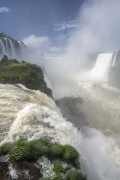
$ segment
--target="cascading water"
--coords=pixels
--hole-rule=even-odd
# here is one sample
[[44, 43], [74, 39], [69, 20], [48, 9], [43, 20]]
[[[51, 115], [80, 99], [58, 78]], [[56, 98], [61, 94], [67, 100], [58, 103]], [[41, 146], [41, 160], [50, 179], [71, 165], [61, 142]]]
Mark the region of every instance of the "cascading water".
[[[74, 145], [78, 150], [79, 148], [78, 143], [76, 142], [80, 142], [81, 138], [81, 134], [73, 126], [69, 121], [67, 121], [63, 118], [62, 117], [53, 100], [43, 93], [39, 92], [41, 91], [36, 91], [30, 90], [21, 85], [17, 86], [11, 85], [6, 85], [0, 84], [0, 106], [1, 110], [0, 115], [0, 133], [1, 137], [0, 141], [3, 142], [15, 140], [19, 137], [27, 139], [35, 139], [42, 138], [46, 137], [54, 141], [57, 141], [63, 144], [74, 144]], [[73, 139], [73, 135], [71, 135], [72, 131], [75, 136]]]
[[24, 45], [25, 44], [19, 41], [13, 40], [12, 38], [8, 37], [5, 35], [1, 33], [0, 34], [0, 58], [1, 58], [5, 55], [6, 55], [10, 58], [13, 58], [20, 59], [20, 60], [25, 58], [25, 60], [28, 56], [28, 54], [27, 47]]
[[112, 65], [114, 67], [116, 63], [116, 59], [118, 52], [116, 52], [118, 51], [114, 52], [113, 56], [113, 60]]
[[113, 53], [102, 53], [98, 55], [96, 62], [93, 68], [90, 72], [90, 76], [93, 80], [98, 81], [107, 81], [109, 71], [112, 64], [113, 57]]
[[0, 38], [0, 56], [4, 55], [5, 53], [6, 55], [6, 49], [4, 45], [3, 44], [2, 40]]

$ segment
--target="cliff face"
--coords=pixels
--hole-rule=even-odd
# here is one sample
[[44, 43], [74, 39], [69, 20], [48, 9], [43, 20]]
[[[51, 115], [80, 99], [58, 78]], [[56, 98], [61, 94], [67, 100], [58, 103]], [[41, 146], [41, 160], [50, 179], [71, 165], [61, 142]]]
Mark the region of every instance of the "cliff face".
[[3, 55], [7, 55], [10, 58], [23, 59], [27, 57], [28, 55], [27, 48], [23, 42], [21, 41], [14, 40], [14, 39], [8, 36], [3, 33], [0, 33], [0, 58], [4, 57], [3, 56]]
[[43, 92], [49, 96], [52, 97], [52, 93], [51, 89], [48, 88], [44, 79], [44, 75], [42, 70], [39, 66], [23, 61], [21, 63], [16, 60], [17, 59], [12, 59], [8, 60], [7, 56], [3, 56], [5, 57], [1, 59], [0, 64], [0, 83], [15, 84], [21, 83], [22, 84], [26, 86], [27, 88], [35, 90], [39, 90]]

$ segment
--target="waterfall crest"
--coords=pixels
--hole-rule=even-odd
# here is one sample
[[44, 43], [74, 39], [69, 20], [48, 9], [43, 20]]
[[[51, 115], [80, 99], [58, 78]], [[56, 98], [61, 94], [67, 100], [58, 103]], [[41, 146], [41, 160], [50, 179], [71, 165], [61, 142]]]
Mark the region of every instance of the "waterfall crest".
[[2, 33], [0, 33], [0, 58], [1, 58], [5, 55], [7, 55], [9, 59], [10, 58], [14, 58], [20, 60], [24, 59], [28, 57], [28, 52], [27, 48], [24, 44], [24, 43], [21, 42], [13, 39], [9, 37], [8, 37]]
[[[70, 122], [65, 120], [61, 115], [54, 102], [54, 101], [45, 94], [39, 91], [32, 90], [28, 89], [22, 85], [8, 85], [0, 84], [0, 106], [1, 110], [0, 115], [0, 142], [13, 141], [19, 138], [22, 138], [30, 140], [33, 139], [46, 138], [50, 139], [55, 142], [59, 142], [62, 144], [71, 144], [79, 150], [79, 143], [81, 139], [81, 134]], [[73, 134], [75, 135], [73, 138]]]
[[98, 80], [101, 81], [107, 81], [110, 68], [111, 68], [113, 61], [112, 63], [113, 57], [113, 52], [111, 53], [102, 53], [98, 55], [96, 62], [94, 66], [90, 72], [90, 75], [93, 80], [98, 81]]

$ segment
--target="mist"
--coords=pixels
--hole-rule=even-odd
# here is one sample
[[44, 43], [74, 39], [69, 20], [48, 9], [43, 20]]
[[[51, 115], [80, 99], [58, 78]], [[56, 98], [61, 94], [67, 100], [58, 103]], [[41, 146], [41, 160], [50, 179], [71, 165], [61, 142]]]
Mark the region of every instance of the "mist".
[[[120, 41], [119, 37], [120, 29], [120, 15], [119, 11], [120, 7], [120, 0], [89, 0], [84, 3], [80, 9], [76, 21], [76, 26], [72, 29], [64, 43], [66, 45], [63, 52], [53, 56], [49, 55], [43, 57], [36, 53], [34, 60], [44, 68], [44, 72], [47, 76], [50, 82], [54, 99], [58, 101], [59, 107], [64, 117], [68, 120], [72, 122], [75, 127], [80, 129], [82, 136], [81, 149], [80, 153], [81, 153], [82, 168], [89, 180], [119, 180], [120, 178], [119, 170], [120, 164], [120, 135], [119, 131], [120, 127], [119, 119], [120, 115], [119, 111], [120, 107], [119, 99], [120, 95], [120, 90], [119, 90], [108, 85], [108, 79], [110, 68], [117, 67], [113, 64], [114, 56], [114, 51], [118, 51], [120, 47]], [[88, 59], [90, 54], [97, 54], [93, 59]], [[82, 103], [77, 103], [77, 106], [75, 105], [78, 98], [82, 98]], [[67, 105], [64, 97], [67, 97], [69, 100]], [[98, 63], [96, 60], [98, 56]], [[72, 102], [74, 98], [75, 103]]]
[[[67, 119], [72, 121], [75, 127], [80, 127], [82, 135], [81, 151], [82, 167], [86, 174], [89, 180], [119, 180], [120, 178], [119, 170], [120, 164], [120, 153], [119, 144], [120, 146], [119, 119], [120, 115], [118, 109], [120, 108], [119, 99], [120, 91], [117, 89], [107, 85], [110, 67], [112, 66], [113, 51], [119, 50], [120, 46], [119, 34], [120, 30], [120, 15], [119, 11], [120, 5], [120, 0], [91, 0], [84, 3], [79, 12], [77, 19], [77, 27], [73, 30], [71, 32], [66, 44], [65, 52], [58, 58], [51, 60], [45, 60], [45, 70], [51, 82], [53, 90], [53, 95], [55, 99], [61, 99], [59, 107]], [[73, 105], [73, 100], [67, 104], [64, 103], [64, 97], [72, 97], [74, 98], [79, 97], [83, 99], [83, 103], [77, 104], [79, 106], [79, 110], [74, 106], [69, 108], [69, 104]], [[88, 55], [94, 53], [101, 53], [102, 52], [104, 57], [103, 60], [96, 64], [96, 58], [92, 62], [88, 59]], [[71, 113], [71, 108], [74, 112], [74, 119]], [[93, 73], [91, 78], [90, 75], [91, 71]], [[80, 112], [80, 117], [77, 116]]]
[[100, 0], [102, 1], [96, 0], [92, 0], [85, 2], [80, 9], [78, 16], [76, 20], [77, 24], [76, 28], [72, 29], [70, 34], [66, 42], [66, 46], [64, 50], [64, 53], [61, 52], [58, 59], [56, 56], [56, 63], [55, 61], [55, 57], [54, 59], [49, 61], [49, 59], [45, 61], [45, 68], [48, 75], [53, 85], [53, 87], [58, 87], [58, 83], [59, 81], [59, 86], [62, 85], [66, 84], [66, 81], [70, 83], [74, 83], [76, 81], [82, 81], [86, 80], [86, 82], [89, 75], [87, 75], [88, 71], [94, 66], [89, 63], [91, 63], [88, 59], [87, 55], [92, 53], [101, 52], [111, 52], [119, 49], [120, 45], [119, 35], [120, 29], [120, 12], [119, 14], [120, 1], [118, 0], [112, 1], [114, 0]]

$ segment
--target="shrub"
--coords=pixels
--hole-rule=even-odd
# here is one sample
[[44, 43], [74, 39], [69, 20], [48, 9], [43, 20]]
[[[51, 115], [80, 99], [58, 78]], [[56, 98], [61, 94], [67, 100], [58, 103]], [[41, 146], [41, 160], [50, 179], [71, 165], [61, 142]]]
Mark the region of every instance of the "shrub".
[[[64, 156], [63, 154], [64, 160], [65, 160], [72, 163], [73, 165], [77, 165], [77, 167], [81, 166], [80, 165], [80, 163], [78, 163], [79, 156], [78, 152], [71, 146], [67, 145], [65, 146], [64, 147]], [[76, 163], [77, 161], [77, 164]]]
[[50, 152], [49, 146], [51, 146], [51, 144], [48, 140], [44, 140], [40, 139], [41, 140], [33, 140], [28, 143], [31, 150], [31, 156], [32, 158], [37, 160], [39, 157], [44, 156], [48, 156]]
[[62, 145], [58, 144], [53, 144], [53, 146], [51, 148], [51, 156], [54, 157], [59, 158], [63, 157], [64, 149]]
[[69, 180], [87, 180], [85, 176], [84, 176], [79, 172], [75, 170], [69, 170], [66, 174], [66, 178], [64, 179]]
[[6, 143], [1, 146], [0, 147], [0, 156], [8, 154], [10, 152], [12, 148], [12, 143]]
[[42, 156], [46, 156], [48, 158], [52, 160], [59, 159], [64, 161], [74, 166], [75, 167], [79, 168], [80, 167], [79, 156], [78, 152], [72, 147], [68, 145], [64, 146], [60, 145], [61, 144], [57, 144], [51, 143], [51, 142], [47, 140], [40, 139], [38, 140], [27, 141], [23, 140], [19, 140], [13, 143], [9, 143], [3, 144], [0, 148], [0, 155], [2, 155], [9, 154], [10, 158], [12, 158], [18, 161], [19, 160], [24, 160], [22, 159], [31, 160], [36, 160], [40, 157]]
[[57, 175], [52, 179], [55, 180], [65, 180], [65, 178], [61, 175]]
[[53, 170], [55, 173], [60, 175], [60, 172], [61, 174], [64, 170], [60, 161], [58, 160], [54, 161], [53, 162], [54, 166]]
[[16, 141], [15, 143], [13, 143], [11, 151], [9, 153], [10, 158], [15, 159], [17, 161], [24, 160], [25, 159], [29, 159], [30, 157], [30, 149], [27, 142], [23, 141], [24, 140], [20, 140]]

